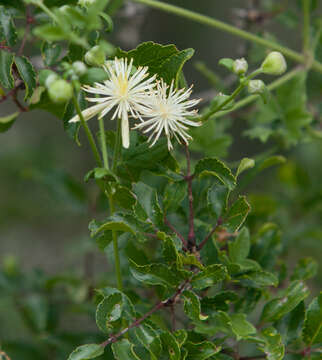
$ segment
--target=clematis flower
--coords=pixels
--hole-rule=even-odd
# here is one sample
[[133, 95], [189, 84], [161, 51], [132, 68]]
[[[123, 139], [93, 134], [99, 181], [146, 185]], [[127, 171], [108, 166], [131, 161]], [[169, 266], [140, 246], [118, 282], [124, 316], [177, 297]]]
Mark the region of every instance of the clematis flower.
[[196, 127], [201, 125], [201, 122], [195, 122], [188, 119], [186, 117], [195, 116], [198, 110], [188, 110], [192, 107], [198, 104], [202, 99], [188, 100], [192, 92], [192, 86], [188, 89], [174, 89], [174, 82], [171, 83], [170, 87], [162, 80], [157, 82], [157, 90], [151, 91], [147, 105], [148, 109], [144, 111], [143, 117], [148, 119], [133, 127], [136, 129], [144, 129], [143, 133], [151, 132], [148, 141], [153, 143], [149, 146], [153, 146], [157, 142], [163, 130], [167, 138], [168, 146], [169, 151], [173, 148], [170, 138], [174, 137], [180, 144], [182, 139], [186, 145], [191, 138], [191, 136], [185, 131], [188, 130], [188, 126]]
[[[128, 63], [127, 59], [121, 58], [122, 59], [115, 58], [113, 62], [108, 62], [103, 66], [110, 78], [102, 83], [95, 82], [94, 86], [84, 86], [83, 90], [88, 93], [98, 95], [102, 97], [86, 98], [89, 102], [96, 102], [97, 104], [86, 109], [82, 113], [86, 121], [98, 114], [100, 118], [104, 117], [114, 108], [115, 110], [111, 119], [120, 118], [121, 122], [122, 143], [125, 148], [129, 148], [129, 114], [135, 118], [139, 118], [142, 122], [141, 113], [147, 111], [146, 103], [147, 101], [147, 91], [151, 91], [155, 86], [155, 76], [149, 78], [148, 67], [139, 67], [132, 75], [133, 63], [133, 59]], [[71, 123], [80, 121], [78, 114], [68, 121]]]

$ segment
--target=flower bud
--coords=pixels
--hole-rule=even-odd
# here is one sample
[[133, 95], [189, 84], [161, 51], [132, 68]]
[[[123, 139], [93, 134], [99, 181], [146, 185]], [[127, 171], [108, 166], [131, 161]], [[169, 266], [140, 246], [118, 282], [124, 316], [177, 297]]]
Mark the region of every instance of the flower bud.
[[265, 83], [261, 80], [250, 80], [248, 84], [248, 92], [251, 94], [262, 94], [265, 90]]
[[58, 75], [54, 73], [53, 74], [49, 74], [45, 81], [45, 83], [44, 83], [46, 88], [49, 88], [51, 84], [57, 80], [58, 80]]
[[105, 54], [105, 53], [99, 45], [95, 46], [85, 53], [85, 60], [88, 65], [95, 66], [100, 66], [104, 64], [106, 59]]
[[81, 76], [82, 76], [87, 72], [87, 68], [85, 64], [81, 61], [75, 61], [72, 65], [73, 69], [76, 74], [76, 75]]
[[233, 72], [238, 75], [243, 75], [247, 72], [248, 68], [248, 64], [246, 60], [243, 58], [239, 59], [236, 59], [233, 64]]
[[279, 75], [283, 74], [286, 70], [287, 69], [287, 65], [284, 56], [279, 52], [274, 51], [274, 52], [269, 53], [268, 55], [263, 62], [261, 66], [261, 68], [262, 72], [267, 74], [274, 75]]
[[64, 103], [71, 99], [73, 93], [73, 89], [72, 85], [65, 80], [61, 79], [59, 79], [50, 84], [49, 88], [48, 89], [48, 93], [51, 100], [55, 103]]
[[48, 86], [47, 84], [47, 80], [50, 76], [52, 80], [55, 79], [55, 81], [58, 77], [58, 76], [54, 71], [47, 69], [44, 69], [40, 70], [38, 78], [39, 80], [39, 84], [42, 86]]

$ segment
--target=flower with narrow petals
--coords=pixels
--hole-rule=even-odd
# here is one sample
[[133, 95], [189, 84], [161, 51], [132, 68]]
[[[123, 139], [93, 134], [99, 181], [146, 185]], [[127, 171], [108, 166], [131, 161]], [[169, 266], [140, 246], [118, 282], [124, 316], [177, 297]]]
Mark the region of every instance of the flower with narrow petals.
[[185, 131], [188, 130], [188, 126], [200, 126], [202, 123], [192, 121], [186, 118], [192, 116], [196, 116], [197, 110], [188, 110], [192, 107], [198, 104], [201, 99], [189, 100], [192, 90], [192, 86], [188, 89], [174, 89], [174, 83], [172, 82], [170, 87], [162, 80], [157, 82], [157, 87], [155, 91], [151, 91], [147, 105], [148, 110], [144, 111], [143, 117], [148, 118], [133, 128], [136, 129], [144, 129], [143, 133], [151, 132], [148, 141], [153, 143], [149, 146], [153, 146], [157, 142], [163, 130], [167, 138], [168, 146], [169, 151], [173, 148], [170, 138], [174, 137], [180, 144], [182, 139], [186, 145], [191, 138], [191, 136]]
[[[131, 75], [133, 60], [132, 58], [129, 63], [124, 58], [118, 59], [116, 57], [114, 61], [108, 62], [103, 66], [110, 78], [102, 83], [95, 82], [94, 86], [84, 86], [83, 90], [89, 93], [102, 96], [103, 97], [86, 98], [90, 102], [96, 102], [97, 104], [82, 111], [85, 120], [88, 120], [98, 114], [100, 119], [107, 114], [114, 108], [115, 110], [111, 119], [120, 118], [121, 122], [122, 143], [125, 148], [129, 148], [129, 114], [135, 118], [139, 118], [142, 122], [141, 114], [147, 111], [146, 103], [147, 101], [147, 92], [152, 90], [155, 86], [155, 76], [149, 78], [148, 67], [140, 67]], [[77, 115], [68, 121], [71, 123], [79, 121], [79, 116]]]

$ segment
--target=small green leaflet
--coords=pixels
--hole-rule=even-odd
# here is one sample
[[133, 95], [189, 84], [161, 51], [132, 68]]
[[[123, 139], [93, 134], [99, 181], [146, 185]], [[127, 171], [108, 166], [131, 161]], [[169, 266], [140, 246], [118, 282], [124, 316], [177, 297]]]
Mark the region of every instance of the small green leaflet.
[[319, 296], [313, 299], [306, 312], [302, 336], [305, 343], [309, 346], [320, 343], [322, 342], [322, 292], [320, 292]]
[[87, 344], [81, 346], [77, 348], [72, 352], [68, 358], [68, 360], [84, 360], [93, 359], [103, 354], [104, 352], [104, 347], [98, 344]]
[[199, 299], [197, 295], [193, 292], [189, 290], [185, 290], [182, 294], [185, 300], [184, 301], [184, 311], [189, 318], [193, 320], [200, 321], [206, 320], [209, 316], [202, 315], [201, 312], [201, 308]]
[[112, 344], [112, 350], [116, 360], [140, 360], [140, 358], [135, 354], [134, 349], [134, 345], [131, 343], [126, 339], [122, 339]]
[[19, 73], [25, 84], [26, 89], [25, 94], [25, 100], [30, 97], [32, 96], [33, 92], [36, 87], [36, 74], [34, 70], [33, 66], [30, 62], [26, 57], [16, 57], [15, 59], [15, 63], [17, 67]]
[[195, 275], [193, 277], [191, 281], [192, 286], [197, 289], [203, 289], [207, 287], [210, 287], [219, 282], [225, 279], [227, 275], [227, 269], [222, 265], [218, 264], [214, 264], [214, 265], [207, 266], [203, 271], [201, 271]]
[[14, 58], [14, 56], [12, 53], [0, 49], [0, 84], [5, 88], [13, 88], [14, 84], [14, 80], [12, 74], [12, 66]]
[[6, 40], [7, 45], [11, 47], [15, 45], [17, 40], [17, 33], [11, 14], [7, 11], [5, 7], [1, 6], [0, 7], [0, 28], [1, 26], [0, 32], [1, 34], [1, 28], [3, 33]]
[[160, 354], [162, 350], [162, 344], [157, 332], [148, 324], [144, 323], [135, 329], [135, 334], [138, 339], [143, 346], [149, 351], [151, 358], [151, 360], [158, 360]]
[[119, 319], [121, 317], [123, 304], [122, 297], [121, 293], [114, 293], [107, 297], [102, 300], [97, 307], [96, 314], [96, 321], [97, 325], [102, 332], [107, 332], [113, 327], [112, 323]]

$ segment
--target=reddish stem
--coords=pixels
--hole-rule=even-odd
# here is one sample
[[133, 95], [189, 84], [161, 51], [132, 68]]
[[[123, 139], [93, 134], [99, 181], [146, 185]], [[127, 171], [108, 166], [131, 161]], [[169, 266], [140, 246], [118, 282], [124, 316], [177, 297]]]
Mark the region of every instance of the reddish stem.
[[220, 218], [219, 218], [216, 224], [210, 232], [205, 238], [198, 246], [198, 248], [197, 246], [198, 251], [202, 249], [203, 247], [212, 236], [216, 230], [222, 223], [222, 219]]
[[187, 250], [187, 246], [188, 246], [187, 242], [181, 233], [177, 231], [174, 227], [165, 216], [164, 219], [165, 224], [177, 235], [182, 242], [185, 252]]

